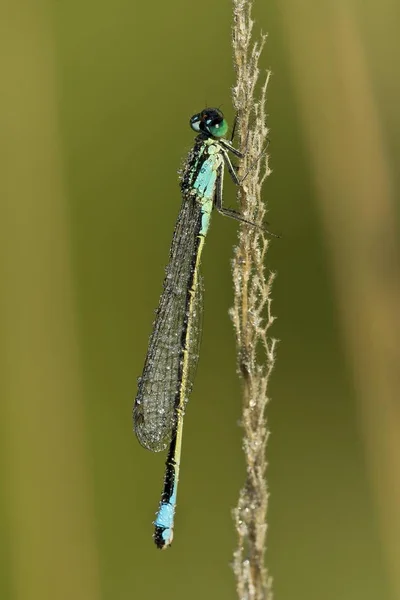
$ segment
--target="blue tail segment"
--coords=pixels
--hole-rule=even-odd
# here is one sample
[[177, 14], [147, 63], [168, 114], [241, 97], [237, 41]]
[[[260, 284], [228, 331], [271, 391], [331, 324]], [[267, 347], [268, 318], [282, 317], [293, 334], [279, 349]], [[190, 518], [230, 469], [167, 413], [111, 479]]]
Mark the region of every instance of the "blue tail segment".
[[173, 536], [174, 518], [176, 506], [176, 496], [177, 486], [174, 485], [173, 492], [169, 501], [161, 501], [158, 513], [154, 522], [155, 527], [154, 540], [158, 548], [161, 549], [168, 547], [173, 542]]

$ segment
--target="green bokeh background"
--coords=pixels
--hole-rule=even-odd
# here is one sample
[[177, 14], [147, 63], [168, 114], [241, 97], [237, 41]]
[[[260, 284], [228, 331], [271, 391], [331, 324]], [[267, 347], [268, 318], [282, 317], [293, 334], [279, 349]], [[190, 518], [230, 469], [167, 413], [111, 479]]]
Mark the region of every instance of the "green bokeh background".
[[[21, 436], [19, 418], [7, 420], [11, 405], [28, 422], [46, 394], [46, 374], [27, 398], [20, 399], [8, 376], [19, 350], [9, 353], [7, 334], [2, 339], [3, 440], [0, 563], [0, 598], [24, 600], [161, 598], [170, 599], [235, 598], [235, 582], [229, 565], [236, 541], [231, 516], [244, 476], [240, 426], [240, 383], [236, 375], [234, 337], [227, 311], [233, 302], [230, 262], [238, 224], [215, 214], [204, 253], [205, 311], [201, 353], [195, 386], [186, 415], [182, 468], [174, 546], [167, 552], [157, 552], [152, 542], [152, 522], [161, 490], [165, 457], [142, 450], [132, 433], [131, 408], [160, 291], [172, 233], [180, 202], [177, 171], [194, 138], [187, 119], [205, 106], [221, 106], [230, 122], [234, 119], [229, 90], [234, 81], [230, 42], [230, 2], [150, 2], [74, 0], [44, 3], [29, 1], [5, 5], [6, 86], [12, 86], [14, 62], [37, 64], [38, 75], [30, 73], [25, 97], [4, 119], [4, 124], [18, 120], [18, 110], [41, 131], [41, 118], [55, 123], [57, 164], [62, 182], [63, 222], [66, 229], [73, 314], [65, 330], [73, 323], [74, 368], [79, 374], [79, 423], [72, 416], [65, 434], [66, 480], [58, 456], [65, 439], [52, 434], [54, 416], [60, 414], [56, 396], [48, 400], [55, 407], [40, 414], [40, 429]], [[359, 422], [351, 367], [346, 359], [326, 241], [321, 223], [311, 164], [300, 116], [280, 2], [261, 0], [255, 6], [256, 28], [270, 33], [261, 65], [273, 71], [268, 97], [272, 173], [263, 191], [269, 203], [269, 226], [283, 237], [272, 242], [267, 267], [279, 273], [273, 290], [274, 336], [280, 339], [276, 368], [270, 385], [269, 426], [272, 432], [268, 446], [270, 499], [267, 559], [277, 599], [316, 600], [392, 600]], [[386, 41], [382, 32], [371, 40], [378, 3], [370, 1], [355, 7], [362, 37], [369, 42], [371, 76], [387, 139], [391, 163], [396, 164], [400, 149], [393, 90], [382, 88], [379, 53], [398, 63], [399, 47]], [[53, 84], [53, 114], [31, 111], [31, 94], [40, 99], [40, 80], [46, 69]], [[32, 342], [28, 328], [24, 345], [34, 373], [42, 352], [58, 355], [57, 343], [51, 350], [39, 333]], [[10, 332], [31, 300], [29, 295], [12, 299], [2, 317], [2, 327]], [[47, 139], [38, 135], [22, 150], [26, 160], [40, 161]], [[36, 243], [53, 228], [45, 213], [26, 254], [34, 257]], [[37, 480], [35, 443], [43, 437], [46, 441], [42, 479]], [[12, 255], [2, 255], [3, 274], [24, 278]], [[79, 536], [69, 539], [63, 534], [78, 515], [83, 524], [84, 551]], [[69, 368], [48, 375], [62, 391]], [[77, 503], [58, 504], [64, 485]], [[226, 204], [235, 206], [235, 189], [226, 182]], [[41, 493], [55, 513], [50, 517], [39, 501]], [[54, 270], [64, 279], [57, 266], [58, 240], [55, 233]], [[399, 15], [394, 3], [385, 1], [387, 14]], [[23, 390], [30, 390], [29, 376], [21, 372]], [[82, 453], [70, 456], [77, 435]], [[29, 283], [40, 291], [41, 279]], [[31, 201], [41, 206], [40, 192]], [[48, 185], [42, 165], [43, 190]], [[45, 51], [33, 57], [36, 45]], [[74, 478], [75, 460], [81, 475]], [[62, 406], [68, 412], [68, 393]], [[53, 497], [53, 475], [58, 493]], [[21, 193], [21, 211], [26, 199]]]

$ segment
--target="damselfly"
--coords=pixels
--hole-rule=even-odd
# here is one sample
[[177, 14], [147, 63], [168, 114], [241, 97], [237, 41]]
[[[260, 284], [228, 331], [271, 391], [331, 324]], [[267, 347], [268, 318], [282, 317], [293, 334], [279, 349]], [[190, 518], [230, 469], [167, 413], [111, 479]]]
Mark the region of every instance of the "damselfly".
[[243, 154], [234, 148], [231, 142], [224, 138], [229, 128], [220, 109], [208, 108], [190, 118], [191, 129], [199, 133], [186, 161], [181, 177], [182, 204], [175, 227], [163, 289], [155, 319], [142, 375], [139, 379], [138, 390], [133, 411], [134, 426], [139, 442], [146, 448], [155, 452], [161, 451], [169, 445], [163, 492], [155, 523], [154, 539], [158, 548], [168, 547], [172, 542], [182, 442], [183, 421], [186, 403], [192, 388], [197, 363], [202, 303], [202, 284], [199, 269], [202, 250], [210, 222], [211, 213], [214, 207], [221, 213], [248, 223], [238, 212], [224, 207], [222, 201], [224, 167], [226, 166], [234, 182], [239, 185], [239, 179], [229, 157], [229, 152], [242, 159]]

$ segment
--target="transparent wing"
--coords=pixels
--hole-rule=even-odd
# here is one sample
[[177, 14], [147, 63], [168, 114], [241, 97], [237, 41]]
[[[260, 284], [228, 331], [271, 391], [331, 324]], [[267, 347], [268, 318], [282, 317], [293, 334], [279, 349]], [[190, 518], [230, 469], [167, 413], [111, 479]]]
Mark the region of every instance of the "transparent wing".
[[[158, 307], [142, 375], [139, 379], [138, 390], [133, 411], [135, 432], [140, 443], [145, 447], [153, 451], [162, 451], [170, 441], [175, 415], [174, 409], [180, 382], [180, 371], [184, 338], [182, 334], [187, 310], [188, 296], [188, 286], [198, 246], [197, 236], [201, 226], [201, 207], [190, 194], [184, 196], [174, 233], [170, 253], [170, 258], [163, 285], [163, 290]], [[189, 381], [185, 394], [187, 398], [191, 390], [198, 357], [198, 347], [200, 336], [201, 307], [202, 301], [201, 280], [195, 291], [195, 302], [191, 317]]]

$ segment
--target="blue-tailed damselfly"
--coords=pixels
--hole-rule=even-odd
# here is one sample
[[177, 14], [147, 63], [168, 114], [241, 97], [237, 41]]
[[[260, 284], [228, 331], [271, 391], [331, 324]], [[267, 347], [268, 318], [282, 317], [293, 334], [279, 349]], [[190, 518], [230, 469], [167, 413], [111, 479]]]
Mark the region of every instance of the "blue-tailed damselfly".
[[229, 152], [240, 158], [244, 156], [224, 138], [229, 128], [220, 109], [208, 108], [190, 118], [191, 129], [199, 133], [185, 163], [181, 176], [182, 204], [175, 227], [163, 289], [155, 319], [142, 375], [138, 382], [138, 389], [133, 412], [135, 431], [139, 441], [145, 448], [155, 452], [161, 451], [169, 445], [163, 492], [155, 523], [154, 539], [158, 548], [168, 547], [172, 542], [182, 442], [183, 421], [186, 402], [192, 389], [194, 375], [197, 363], [202, 301], [202, 287], [199, 269], [201, 255], [213, 208], [226, 215], [248, 223], [238, 212], [224, 207], [222, 203], [223, 173], [225, 165], [236, 185], [240, 183], [229, 156]]

